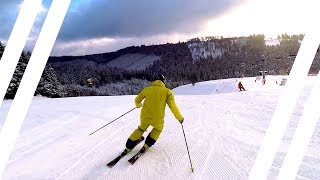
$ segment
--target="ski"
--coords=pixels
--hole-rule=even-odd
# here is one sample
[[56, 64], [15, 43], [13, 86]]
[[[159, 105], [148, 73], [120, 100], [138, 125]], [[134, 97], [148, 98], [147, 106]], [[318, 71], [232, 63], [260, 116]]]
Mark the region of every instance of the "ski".
[[126, 155], [129, 153], [124, 151], [121, 155], [118, 156], [113, 160], [106, 165], [110, 168], [111, 168], [121, 159]]
[[[119, 160], [120, 162], [120, 158], [121, 159], [129, 153], [130, 151], [129, 152], [125, 150], [123, 152], [113, 160], [108, 163], [107, 166], [107, 167], [111, 168], [115, 165], [116, 165]], [[137, 145], [144, 140], [144, 139], [143, 135], [142, 138], [138, 141], [136, 145]]]
[[127, 161], [132, 165], [147, 151], [147, 148], [143, 147], [142, 149], [131, 158]]

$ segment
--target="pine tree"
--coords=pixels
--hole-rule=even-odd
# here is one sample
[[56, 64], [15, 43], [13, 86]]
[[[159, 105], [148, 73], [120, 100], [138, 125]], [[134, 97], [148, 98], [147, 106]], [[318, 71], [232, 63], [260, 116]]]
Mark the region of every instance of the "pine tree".
[[[35, 93], [35, 95], [40, 95], [48, 97], [53, 98], [63, 97], [64, 95], [63, 89], [58, 79], [54, 70], [48, 65], [45, 68]], [[6, 93], [5, 98], [8, 99], [13, 99], [18, 89], [24, 73], [31, 55], [31, 53], [29, 52], [22, 52], [22, 53], [19, 60], [11, 80]], [[2, 57], [5, 46], [0, 42], [0, 58]]]

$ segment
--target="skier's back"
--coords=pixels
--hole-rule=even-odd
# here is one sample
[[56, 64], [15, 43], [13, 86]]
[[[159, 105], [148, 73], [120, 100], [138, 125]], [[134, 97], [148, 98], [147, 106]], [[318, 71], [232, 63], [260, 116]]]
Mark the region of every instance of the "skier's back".
[[[138, 95], [135, 99], [135, 104], [137, 108], [142, 107], [140, 118], [140, 124], [136, 130], [132, 133], [126, 143], [126, 150], [131, 151], [137, 143], [142, 137], [143, 133], [146, 131], [149, 126], [153, 127], [152, 131], [149, 134], [146, 139], [144, 147], [146, 149], [152, 146], [156, 142], [160, 135], [162, 131], [164, 124], [165, 108], [167, 103], [171, 110], [177, 120], [178, 120], [182, 123], [184, 119], [181, 114], [175, 102], [173, 94], [171, 90], [165, 87], [164, 80], [164, 75], [159, 75], [153, 83], [149, 86], [144, 88]], [[142, 100], [144, 101], [142, 105]]]
[[239, 90], [241, 91], [245, 91], [245, 89], [242, 84], [241, 81], [239, 81], [238, 86]]

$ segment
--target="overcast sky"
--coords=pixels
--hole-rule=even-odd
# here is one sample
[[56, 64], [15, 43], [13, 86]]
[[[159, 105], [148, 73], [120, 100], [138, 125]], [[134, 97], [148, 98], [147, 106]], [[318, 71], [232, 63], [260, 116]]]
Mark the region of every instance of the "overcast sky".
[[[303, 32], [303, 29], [297, 30], [295, 25], [303, 19], [296, 15], [301, 3], [287, 0], [179, 0], [72, 0], [72, 2], [61, 29], [59, 35], [51, 55], [81, 55], [114, 51], [128, 46], [146, 44], [159, 44], [169, 42], [185, 41], [193, 37], [211, 35], [236, 36], [245, 35], [253, 33], [262, 33], [274, 35], [275, 32], [281, 32], [296, 33]], [[6, 42], [19, 12], [22, 0], [0, 0], [0, 41]], [[39, 13], [25, 48], [31, 51], [43, 24], [44, 19], [52, 1], [53, 0], [43, 0], [43, 7]]]

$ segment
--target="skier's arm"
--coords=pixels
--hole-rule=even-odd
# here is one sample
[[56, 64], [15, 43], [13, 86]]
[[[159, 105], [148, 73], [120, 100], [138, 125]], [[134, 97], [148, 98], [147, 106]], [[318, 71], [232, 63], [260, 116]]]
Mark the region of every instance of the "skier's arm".
[[135, 104], [137, 108], [138, 108], [142, 107], [142, 103], [141, 103], [144, 98], [145, 98], [144, 91], [143, 89], [137, 96], [135, 99]]
[[180, 112], [175, 102], [174, 97], [174, 96], [171, 90], [168, 90], [167, 99], [167, 103], [170, 109], [174, 115], [177, 120], [182, 121], [184, 120], [182, 119], [184, 119], [180, 113]]

